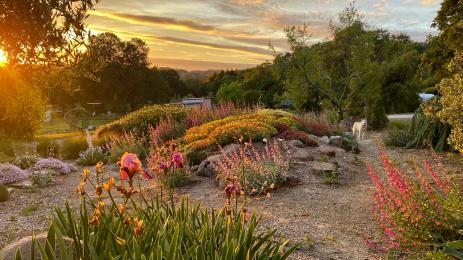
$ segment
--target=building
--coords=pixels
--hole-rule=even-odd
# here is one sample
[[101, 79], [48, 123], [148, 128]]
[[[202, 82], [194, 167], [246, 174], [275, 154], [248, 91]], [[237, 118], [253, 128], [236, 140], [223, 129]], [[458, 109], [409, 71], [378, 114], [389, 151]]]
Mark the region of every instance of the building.
[[181, 101], [177, 103], [170, 103], [173, 104], [182, 105], [186, 107], [196, 107], [203, 106], [207, 108], [212, 108], [212, 98], [210, 97], [205, 97], [201, 98], [185, 98]]

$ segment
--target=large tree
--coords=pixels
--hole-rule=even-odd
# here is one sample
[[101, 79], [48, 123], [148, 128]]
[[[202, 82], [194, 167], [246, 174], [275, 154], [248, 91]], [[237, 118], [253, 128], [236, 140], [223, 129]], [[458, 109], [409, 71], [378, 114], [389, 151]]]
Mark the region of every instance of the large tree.
[[94, 0], [27, 0], [0, 0], [0, 48], [7, 53], [9, 64], [13, 65], [18, 64], [46, 65], [67, 63], [77, 59], [78, 47], [82, 44], [85, 37], [85, 32], [84, 21], [87, 16], [87, 11], [91, 9], [96, 1]]

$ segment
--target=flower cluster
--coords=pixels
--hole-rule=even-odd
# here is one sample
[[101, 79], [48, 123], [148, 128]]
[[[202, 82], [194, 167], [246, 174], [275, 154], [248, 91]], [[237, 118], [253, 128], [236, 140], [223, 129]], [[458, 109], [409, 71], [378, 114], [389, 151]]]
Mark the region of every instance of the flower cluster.
[[237, 107], [231, 102], [221, 104], [211, 109], [205, 106], [202, 106], [192, 109], [187, 113], [186, 120], [188, 127], [198, 126], [210, 121], [217, 120], [233, 115], [243, 114], [244, 110]]
[[[375, 187], [373, 212], [379, 226], [384, 232], [386, 239], [384, 248], [388, 249], [407, 246], [426, 246], [433, 243], [440, 243], [461, 238], [459, 231], [463, 229], [463, 206], [461, 202], [462, 191], [445, 175], [436, 172], [430, 161], [424, 160], [424, 167], [420, 167], [416, 161], [412, 163], [415, 176], [410, 176], [405, 174], [391, 162], [381, 145], [378, 145], [382, 165], [387, 174], [385, 182], [376, 174], [372, 166], [368, 165], [370, 177]], [[437, 163], [442, 171], [441, 163]]]
[[37, 162], [31, 169], [31, 171], [37, 171], [50, 170], [57, 174], [64, 175], [71, 173], [71, 172], [76, 171], [76, 167], [72, 164], [66, 163], [58, 159], [52, 158], [48, 158], [46, 159], [42, 159], [38, 161]]
[[25, 171], [14, 165], [6, 163], [7, 164], [0, 164], [0, 184], [8, 184], [13, 183], [24, 180], [25, 179], [29, 177], [29, 172]]
[[176, 183], [177, 181], [182, 182], [186, 181], [187, 175], [184, 163], [184, 157], [182, 153], [177, 150], [177, 144], [172, 142], [168, 142], [163, 145], [164, 146], [153, 148], [148, 159], [148, 165], [151, 171], [158, 174], [158, 178], [160, 179], [162, 183], [170, 188], [177, 186], [180, 186], [184, 183]]

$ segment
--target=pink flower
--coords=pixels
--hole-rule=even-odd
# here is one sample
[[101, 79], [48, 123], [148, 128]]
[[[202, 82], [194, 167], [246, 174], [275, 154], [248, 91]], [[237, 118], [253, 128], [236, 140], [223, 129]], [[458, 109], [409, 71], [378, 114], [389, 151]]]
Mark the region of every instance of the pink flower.
[[127, 179], [127, 178], [132, 179], [136, 173], [141, 173], [147, 178], [152, 180], [152, 176], [151, 176], [146, 172], [142, 169], [142, 164], [137, 155], [130, 153], [125, 153], [123, 154], [119, 163], [120, 169], [120, 177], [122, 180]]
[[183, 168], [183, 155], [181, 153], [175, 152], [172, 156], [172, 161], [175, 163], [178, 168]]
[[165, 162], [161, 162], [160, 164], [160, 168], [161, 170], [165, 170], [168, 169], [168, 164]]

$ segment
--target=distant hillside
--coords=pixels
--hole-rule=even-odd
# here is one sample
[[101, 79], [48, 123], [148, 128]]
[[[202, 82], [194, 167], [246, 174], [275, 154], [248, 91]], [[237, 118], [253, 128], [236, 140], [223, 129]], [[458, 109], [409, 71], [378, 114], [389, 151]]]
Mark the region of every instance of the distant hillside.
[[177, 71], [179, 75], [182, 80], [189, 79], [206, 79], [211, 75], [215, 73], [220, 72], [220, 70], [197, 70], [189, 71], [181, 69], [177, 69], [176, 71]]

